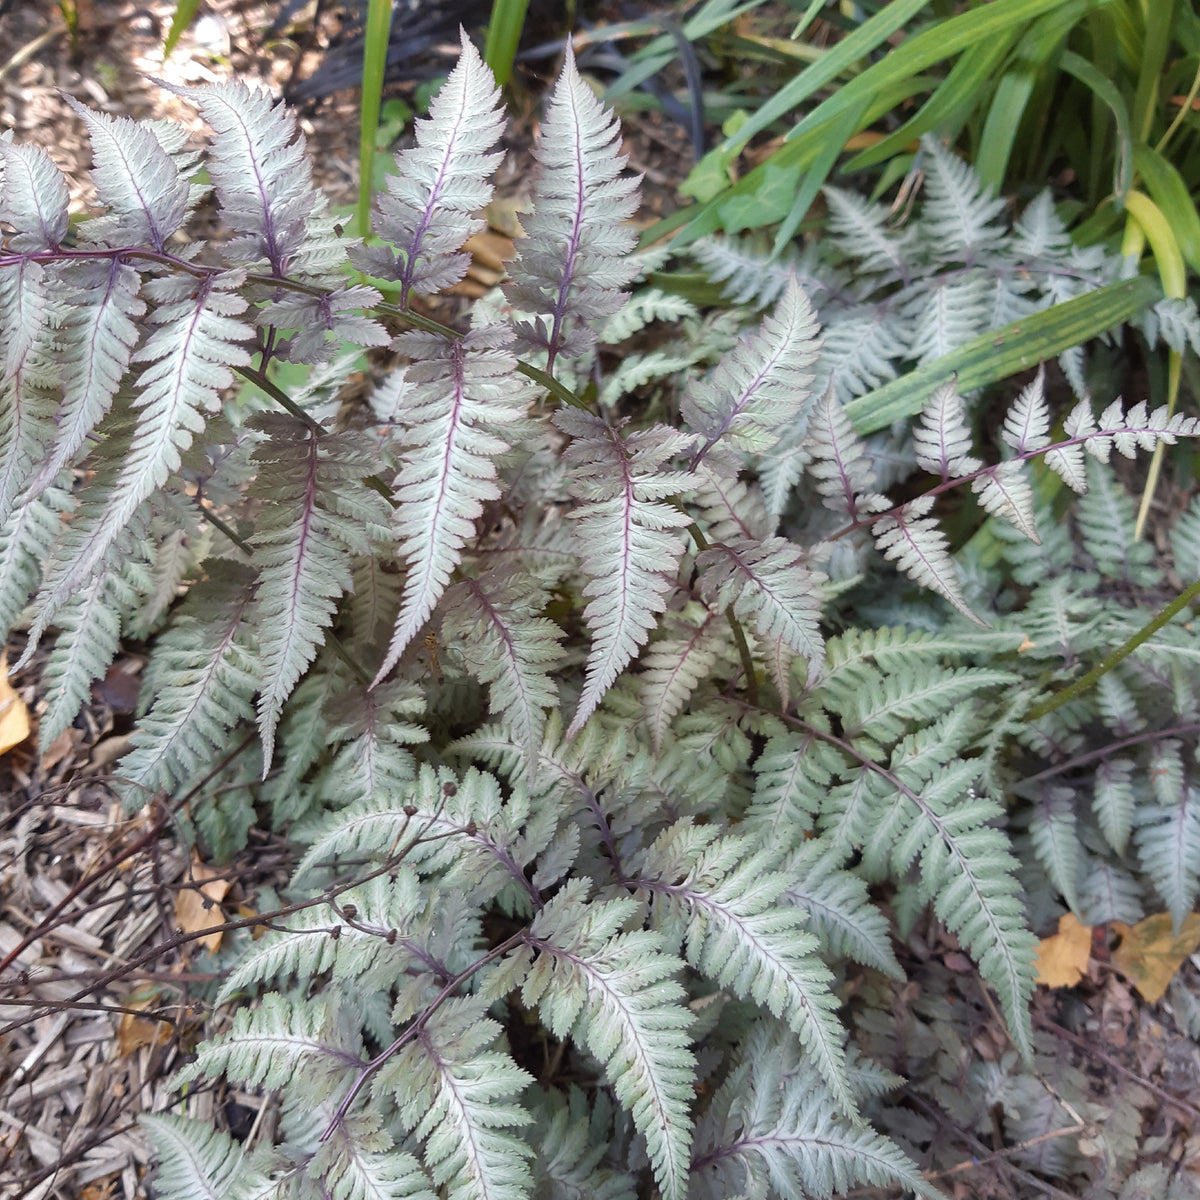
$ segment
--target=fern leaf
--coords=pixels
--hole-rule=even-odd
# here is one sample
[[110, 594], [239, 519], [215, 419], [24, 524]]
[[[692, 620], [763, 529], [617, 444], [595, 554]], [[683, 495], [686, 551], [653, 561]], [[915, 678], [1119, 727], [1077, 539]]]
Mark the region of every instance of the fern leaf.
[[1144, 586], [1154, 585], [1159, 580], [1159, 571], [1153, 566], [1154, 552], [1152, 546], [1135, 537], [1136, 527], [1134, 507], [1131, 499], [1110, 471], [1099, 471], [1094, 473], [1090, 491], [1079, 501], [1076, 510], [1079, 531], [1083, 547], [1095, 562], [1097, 569], [1106, 577]]
[[328, 998], [267, 993], [258, 1008], [237, 1011], [230, 1031], [201, 1043], [192, 1062], [185, 1066], [176, 1079], [181, 1083], [202, 1077], [226, 1076], [229, 1080], [267, 1088], [277, 1088], [302, 1074], [313, 1101], [328, 1098], [364, 1066], [357, 1024], [348, 1012], [340, 1012]]
[[223, 222], [237, 236], [222, 247], [229, 262], [250, 265], [265, 258], [276, 275], [300, 274], [292, 260], [304, 243], [309, 219], [322, 207], [312, 183], [310, 162], [293, 113], [263, 90], [248, 87], [236, 78], [215, 87], [188, 87], [162, 83], [165, 88], [195, 104], [215, 134], [206, 165], [220, 203]]
[[855, 193], [826, 185], [822, 192], [829, 206], [829, 227], [839, 246], [847, 255], [861, 262], [862, 269], [868, 272], [882, 272], [884, 276], [908, 281], [911, 255], [915, 247], [917, 231], [911, 227], [898, 231], [887, 228], [888, 210], [882, 206], [872, 204]]
[[1050, 880], [1073, 911], [1078, 911], [1079, 905], [1078, 885], [1080, 860], [1080, 842], [1074, 805], [1074, 793], [1068, 788], [1045, 787], [1041, 790], [1030, 817], [1030, 839], [1034, 852]]
[[963, 262], [970, 265], [1000, 244], [1005, 232], [997, 219], [1004, 211], [1004, 200], [991, 196], [991, 189], [983, 186], [972, 168], [931, 135], [922, 138], [922, 148], [927, 157], [926, 199], [920, 216], [927, 242], [939, 262]]
[[260, 677], [258, 716], [264, 747], [264, 773], [269, 769], [277, 725], [284, 701], [313, 660], [334, 615], [337, 601], [351, 587], [350, 555], [367, 551], [372, 530], [383, 531], [390, 516], [385, 500], [358, 484], [372, 469], [371, 447], [366, 440], [352, 434], [328, 435], [286, 416], [264, 414], [252, 422], [272, 436], [253, 453], [259, 469], [252, 493], [269, 502], [252, 541], [260, 577], [253, 618], [259, 632], [257, 649]]
[[805, 911], [779, 902], [789, 883], [785, 874], [770, 870], [771, 850], [753, 854], [740, 838], [721, 838], [713, 827], [696, 827], [688, 821], [665, 831], [636, 864], [635, 884], [653, 896], [656, 919], [669, 925], [683, 917], [688, 960], [694, 968], [744, 999], [754, 999], [795, 1030], [815, 1070], [842, 1111], [853, 1117], [858, 1113], [846, 1079], [842, 1028], [837, 1016], [838, 1003], [831, 990], [832, 974], [816, 955], [818, 939], [805, 931]]
[[613, 1137], [611, 1105], [598, 1094], [594, 1102], [573, 1086], [565, 1099], [558, 1090], [543, 1092], [535, 1097], [535, 1116], [539, 1121], [538, 1142], [544, 1151], [535, 1160], [535, 1196], [543, 1200], [637, 1200], [637, 1187], [634, 1175], [613, 1168], [611, 1148]]
[[10, 631], [37, 585], [43, 565], [49, 559], [53, 545], [59, 534], [63, 517], [70, 510], [72, 503], [70, 495], [58, 486], [46, 490], [38, 498], [17, 506], [0, 532], [0, 628]]
[[612, 315], [604, 324], [598, 334], [599, 341], [610, 346], [626, 341], [651, 323], [667, 323], [678, 322], [699, 316], [699, 311], [692, 302], [681, 296], [652, 287], [646, 287], [638, 290], [619, 311]]
[[815, 816], [820, 812], [831, 780], [841, 765], [837, 754], [814, 733], [780, 731], [772, 734], [754, 764], [755, 788], [751, 805], [747, 811], [744, 823], [748, 834], [760, 839], [762, 844], [781, 848], [795, 844], [812, 830]]
[[748, 452], [762, 453], [777, 442], [781, 425], [801, 426], [811, 400], [812, 373], [806, 373], [816, 360], [819, 342], [815, 311], [795, 280], [789, 283], [774, 313], [765, 317], [759, 329], [723, 357], [710, 378], [697, 383], [685, 393], [681, 406], [682, 417], [704, 439], [692, 458], [693, 466], [719, 441]]
[[54, 612], [78, 584], [92, 575], [143, 501], [164, 484], [204, 424], [204, 415], [217, 409], [219, 391], [233, 382], [232, 365], [249, 364], [250, 355], [239, 343], [250, 337], [250, 329], [235, 318], [246, 308], [246, 301], [233, 290], [242, 282], [239, 274], [225, 274], [200, 281], [166, 278], [148, 282], [145, 292], [158, 306], [152, 318], [158, 327], [133, 355], [135, 361], [152, 363], [138, 378], [140, 419], [130, 447], [100, 512], [70, 530], [55, 575], [47, 579], [41, 602], [43, 614]]
[[210, 559], [205, 565], [206, 577], [193, 586], [173, 623], [156, 643], [151, 669], [157, 678], [152, 705], [132, 735], [132, 751], [121, 760], [120, 775], [151, 790], [172, 789], [186, 781], [224, 745], [229, 728], [252, 714], [250, 702], [257, 685], [252, 653], [245, 642], [244, 620], [252, 599], [256, 575], [242, 564]]
[[395, 344], [415, 360], [407, 375], [414, 385], [405, 401], [405, 447], [393, 492], [399, 506], [393, 523], [407, 567], [401, 608], [386, 656], [374, 682], [387, 676], [441, 599], [485, 501], [499, 498], [495, 458], [510, 448], [492, 429], [519, 418], [529, 393], [515, 373], [515, 361], [508, 347], [511, 335], [499, 325], [477, 329], [460, 340], [421, 334], [402, 335]]
[[110, 571], [94, 578], [63, 607], [56, 621], [61, 628], [45, 667], [43, 685], [47, 708], [39, 727], [39, 746], [44, 751], [57, 736], [70, 725], [88, 697], [93, 681], [102, 677], [118, 651], [122, 612], [131, 608], [134, 592], [118, 572]]
[[874, 523], [871, 530], [877, 547], [888, 560], [895, 562], [899, 570], [921, 585], [940, 594], [965, 616], [977, 624], [984, 624], [966, 604], [953, 562], [947, 548], [947, 541], [936, 520], [926, 515], [932, 506], [933, 497], [924, 496], [903, 506], [896, 514], [887, 516]]
[[138, 1119], [154, 1147], [157, 1164], [153, 1179], [154, 1194], [162, 1200], [248, 1200], [265, 1192], [267, 1179], [257, 1165], [255, 1156], [247, 1155], [245, 1149], [228, 1134], [203, 1121], [162, 1113], [158, 1114], [142, 1113]]
[[636, 242], [636, 232], [625, 223], [637, 211], [639, 179], [622, 176], [627, 159], [618, 153], [621, 135], [617, 121], [603, 107], [578, 73], [571, 47], [551, 97], [536, 154], [540, 167], [534, 189], [535, 212], [524, 222], [527, 237], [511, 268], [507, 295], [518, 309], [539, 315], [535, 324], [521, 326], [522, 339], [547, 351], [547, 370], [551, 372], [558, 354], [578, 357], [595, 343], [595, 336], [585, 322], [614, 314], [623, 302], [622, 289], [636, 276], [639, 266], [627, 257]]
[[504, 154], [492, 151], [502, 132], [504, 116], [491, 72], [463, 31], [459, 61], [432, 102], [428, 118], [415, 122], [415, 145], [395, 154], [397, 172], [387, 177], [387, 190], [377, 198], [375, 231], [401, 251], [399, 257], [388, 247], [365, 247], [351, 256], [366, 273], [400, 283], [400, 306], [407, 307], [411, 291], [426, 295], [452, 286], [465, 276], [471, 256], [460, 249], [470, 236], [486, 227], [475, 214], [487, 207], [494, 191], [490, 179]]
[[63, 349], [63, 397], [53, 451], [32, 480], [28, 491], [35, 495], [52, 482], [81, 449], [92, 430], [107, 413], [127, 369], [139, 337], [137, 321], [146, 314], [146, 305], [138, 295], [142, 280], [133, 268], [114, 257], [109, 263], [76, 264], [65, 278], [79, 290], [68, 308], [60, 336]]
[[977, 493], [981, 506], [991, 515], [1005, 518], [1035, 544], [1041, 544], [1037, 526], [1033, 494], [1021, 460], [1007, 460], [988, 469], [972, 481], [972, 490]]
[[970, 454], [974, 442], [965, 420], [963, 402], [956, 389], [955, 382], [951, 380], [934, 391], [922, 410], [920, 422], [914, 431], [913, 439], [917, 463], [921, 469], [940, 476], [943, 481], [972, 474], [983, 465]]
[[293, 330], [292, 336], [277, 341], [276, 355], [283, 360], [298, 363], [323, 363], [331, 360], [345, 341], [361, 347], [377, 347], [387, 345], [392, 338], [379, 322], [362, 315], [360, 309], [380, 303], [382, 295], [373, 288], [357, 285], [339, 287], [336, 291], [311, 295], [293, 292], [278, 296], [262, 308], [257, 315], [258, 324]]
[[820, 839], [812, 839], [786, 859], [779, 870], [788, 881], [783, 897], [807, 913], [809, 926], [818, 936], [823, 954], [845, 956], [899, 980], [905, 979], [892, 947], [889, 924], [885, 916], [870, 900], [865, 882], [850, 871], [838, 868], [836, 855], [831, 855]]
[[912, 342], [905, 355], [923, 363], [929, 363], [945, 356], [983, 332], [987, 316], [985, 281], [975, 274], [962, 278], [935, 277], [914, 290], [903, 307], [904, 314], [912, 323]]
[[[180, 226], [188, 208], [189, 184], [180, 176], [177, 166], [150, 128], [129, 119], [93, 111], [70, 96], [64, 97], [87, 126], [94, 158], [92, 176], [99, 198], [110, 211], [103, 225], [105, 245], [147, 245], [161, 253], [167, 240]], [[88, 232], [95, 240], [95, 225]]]
[[814, 271], [810, 262], [786, 249], [779, 257], [757, 252], [745, 241], [732, 237], [702, 239], [689, 248], [711, 282], [724, 284], [722, 294], [732, 305], [760, 310], [776, 305], [793, 278], [797, 279], [807, 295], [822, 304], [832, 288], [825, 271]]
[[650, 932], [617, 933], [635, 906], [632, 900], [586, 903], [587, 881], [577, 878], [569, 881], [535, 918], [527, 940], [536, 955], [521, 991], [526, 1005], [537, 1004], [547, 1027], [558, 1037], [577, 1036], [603, 1065], [617, 1098], [630, 1113], [638, 1130], [645, 1138], [649, 1157], [663, 1200], [685, 1200], [692, 1123], [687, 1110], [693, 1092], [694, 1060], [687, 1043], [691, 1018], [682, 1002], [686, 995], [676, 979], [683, 963], [662, 950], [660, 938]]
[[768, 641], [780, 641], [810, 663], [810, 679], [819, 675], [825, 648], [819, 629], [824, 576], [808, 568], [802, 551], [784, 538], [769, 538], [762, 542], [742, 540], [710, 547], [697, 557], [697, 566], [703, 573], [698, 584], [703, 598], [718, 612], [730, 606], [746, 621], [753, 617], [758, 634]]
[[1096, 767], [1093, 796], [1093, 809], [1102, 832], [1109, 843], [1118, 854], [1123, 854], [1131, 831], [1135, 804], [1132, 780], [1134, 765], [1129, 759], [1116, 757], [1103, 759]]
[[692, 438], [660, 425], [622, 437], [620, 433], [589, 413], [563, 409], [554, 416], [556, 425], [573, 439], [563, 455], [573, 470], [573, 493], [583, 502], [570, 514], [577, 519], [576, 535], [582, 570], [590, 577], [583, 594], [592, 597], [584, 612], [593, 636], [583, 692], [567, 734], [571, 737], [583, 726], [621, 670], [629, 663], [664, 609], [684, 544], [674, 531], [690, 523], [689, 516], [661, 500], [687, 489], [682, 474], [662, 471], [662, 464], [687, 447]]
[[1185, 784], [1171, 805], [1148, 806], [1140, 812], [1134, 838], [1140, 865], [1171, 913], [1176, 936], [1192, 908], [1200, 887], [1200, 795]]
[[776, 1027], [761, 1021], [753, 1030], [742, 1053], [741, 1060], [722, 1085], [698, 1130], [697, 1151], [691, 1165], [692, 1182], [701, 1197], [722, 1200], [735, 1196], [810, 1196], [824, 1199], [851, 1191], [857, 1184], [893, 1189], [897, 1184], [930, 1200], [939, 1200], [940, 1194], [924, 1181], [919, 1170], [895, 1144], [871, 1128], [837, 1119], [834, 1100], [811, 1066], [800, 1059], [792, 1039]]
[[1026, 455], [1039, 451], [1049, 443], [1050, 417], [1044, 394], [1044, 367], [1040, 366], [1036, 376], [1020, 393], [1006, 415], [1001, 436], [1003, 440], [1019, 454]]
[[[323, 1200], [437, 1200], [429, 1179], [414, 1155], [398, 1148], [377, 1114], [355, 1114], [345, 1118], [319, 1146], [317, 1152], [304, 1167], [304, 1179], [319, 1184]], [[318, 1112], [327, 1128], [333, 1115], [328, 1104]]]
[[705, 536], [709, 542], [730, 542], [740, 539], [760, 540], [771, 536], [774, 526], [758, 488], [735, 475], [713, 470], [714, 464], [702, 462], [695, 472], [694, 490], [691, 501], [699, 511]]
[[[56, 362], [48, 319], [34, 330], [34, 341], [20, 349], [20, 358], [12, 370], [0, 379], [0, 524], [7, 523], [34, 470], [45, 454], [45, 448], [52, 438], [58, 401], [59, 366]], [[12, 313], [5, 310], [4, 295], [0, 294], [0, 338]], [[0, 272], [0, 293], [4, 287], [4, 277]], [[9, 351], [14, 350], [15, 342], [9, 342]]]
[[506, 1053], [486, 1048], [496, 1043], [502, 1028], [485, 1016], [486, 1008], [477, 998], [450, 1000], [421, 1025], [419, 1036], [398, 1052], [380, 1073], [377, 1087], [395, 1090], [401, 1123], [423, 1142], [423, 1158], [436, 1184], [445, 1185], [447, 1200], [525, 1200], [532, 1179], [527, 1164], [531, 1151], [511, 1130], [529, 1122], [529, 1115], [516, 1099], [532, 1078], [515, 1064]]
[[811, 441], [808, 450], [812, 457], [808, 470], [826, 507], [844, 513], [857, 520], [860, 512], [876, 511], [887, 501], [871, 492], [877, 480], [871, 461], [832, 390], [828, 390], [817, 404], [812, 418]]
[[702, 681], [709, 676], [718, 660], [730, 652], [721, 617], [696, 606], [700, 611], [684, 612], [677, 622], [665, 626], [665, 636], [652, 641], [642, 659], [639, 680], [643, 710], [656, 751], [660, 748], [673, 720]]
[[461, 643], [469, 670], [490, 687], [490, 712], [512, 729], [514, 739], [525, 746], [529, 762], [534, 764], [545, 724], [545, 710], [557, 705], [557, 693], [548, 673], [562, 658], [562, 631], [550, 620], [539, 615], [547, 605], [548, 593], [515, 571], [491, 571], [478, 578], [468, 578], [448, 591], [443, 635], [449, 644]]
[[21, 254], [56, 249], [66, 236], [68, 228], [68, 192], [66, 182], [61, 172], [42, 148], [32, 144], [19, 144], [0, 137], [0, 221], [8, 224], [15, 231], [7, 238], [8, 246]]

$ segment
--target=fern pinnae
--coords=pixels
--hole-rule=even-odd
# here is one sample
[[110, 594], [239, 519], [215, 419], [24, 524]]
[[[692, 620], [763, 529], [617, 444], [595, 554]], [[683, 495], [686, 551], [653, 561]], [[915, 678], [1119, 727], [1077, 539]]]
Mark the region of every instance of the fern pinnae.
[[780, 426], [787, 425], [802, 432], [804, 415], [811, 399], [812, 374], [806, 371], [815, 363], [820, 344], [815, 312], [794, 278], [788, 284], [774, 312], [764, 319], [758, 331], [723, 357], [709, 379], [697, 383], [685, 394], [680, 407], [683, 418], [704, 439], [691, 458], [693, 469], [720, 439], [740, 450], [760, 453], [770, 449], [778, 439]]
[[[649, 893], [656, 906], [668, 910], [655, 915], [670, 928], [672, 921], [684, 925], [687, 957], [692, 966], [741, 997], [756, 1001], [794, 1029], [815, 1069], [844, 1113], [857, 1119], [857, 1109], [846, 1079], [842, 1029], [836, 1015], [838, 1003], [831, 989], [833, 975], [815, 953], [819, 940], [804, 929], [807, 920], [803, 910], [776, 903], [788, 887], [787, 877], [772, 869], [772, 850], [752, 853], [738, 837], [721, 838], [713, 827], [697, 827], [688, 821], [667, 829], [636, 863], [630, 885]], [[680, 908], [686, 915], [681, 923], [671, 910]]]
[[237, 236], [224, 247], [228, 262], [250, 265], [265, 258], [276, 275], [287, 275], [290, 259], [304, 243], [308, 220], [323, 203], [313, 188], [303, 135], [299, 132], [294, 114], [263, 90], [248, 87], [236, 78], [218, 86], [190, 87], [159, 82], [161, 86], [196, 105], [215, 133], [207, 164], [225, 223]]
[[[4, 137], [0, 137], [0, 221], [11, 225], [14, 232], [7, 240], [10, 247], [20, 255], [56, 249], [65, 238], [68, 230], [68, 189], [62, 173], [43, 149], [33, 145], [15, 143]], [[0, 259], [0, 266], [9, 267], [14, 263]]]
[[643, 1135], [656, 1181], [665, 1200], [685, 1200], [692, 1124], [687, 1108], [692, 1096], [695, 1065], [686, 1034], [693, 1020], [682, 1003], [685, 993], [676, 978], [683, 963], [663, 951], [660, 938], [650, 932], [617, 933], [634, 906], [632, 899], [586, 904], [587, 882], [578, 878], [569, 881], [536, 917], [525, 942], [536, 954], [521, 989], [526, 1004], [537, 1004], [547, 1027], [558, 1036], [577, 1035], [602, 1063], [617, 1096]]
[[94, 428], [108, 412], [140, 338], [136, 322], [146, 314], [146, 305], [139, 295], [141, 277], [132, 267], [115, 257], [106, 263], [82, 263], [73, 267], [67, 277], [79, 289], [67, 310], [62, 330], [64, 393], [55, 441], [51, 453], [29, 484], [28, 497], [39, 495], [75, 457]]
[[[101, 220], [106, 245], [147, 245], [162, 254], [167, 240], [179, 227], [188, 209], [189, 186], [154, 132], [148, 127], [124, 117], [114, 117], [92, 110], [68, 95], [64, 97], [86, 125], [92, 147], [94, 162], [91, 174], [99, 197], [109, 211]], [[88, 231], [94, 241], [97, 229], [94, 221]]]
[[582, 591], [592, 598], [584, 613], [593, 635], [583, 691], [567, 734], [575, 735], [598, 705], [611, 684], [645, 642], [675, 583], [673, 575], [685, 547], [676, 531], [691, 523], [687, 514], [663, 500], [687, 489], [683, 473], [662, 470], [663, 464], [690, 446], [692, 437], [661, 425], [624, 436], [595, 416], [573, 409], [556, 412], [554, 422], [573, 439], [563, 456], [575, 469], [572, 491], [581, 502], [573, 511], [581, 567], [590, 580]]
[[674, 718], [683, 708], [694, 691], [711, 672], [719, 658], [728, 653], [728, 640], [724, 618], [693, 604], [693, 611], [682, 614], [676, 621], [665, 623], [666, 635], [652, 641], [642, 657], [639, 678], [642, 705], [656, 752], [661, 747]]
[[549, 597], [544, 589], [513, 571], [493, 570], [454, 585], [446, 598], [447, 615], [442, 629], [447, 642], [460, 643], [470, 671], [490, 686], [490, 712], [511, 727], [514, 738], [525, 747], [530, 779], [536, 774], [537, 754], [545, 724], [545, 711], [555, 705], [558, 694], [548, 674], [561, 659], [562, 631], [550, 620], [540, 615]]
[[132, 442], [101, 511], [81, 528], [68, 530], [71, 558], [61, 558], [57, 574], [47, 580], [39, 601], [43, 621], [61, 605], [76, 585], [92, 575], [143, 502], [179, 467], [183, 453], [219, 403], [219, 391], [233, 383], [232, 366], [249, 364], [250, 355], [241, 344], [252, 332], [239, 318], [247, 301], [235, 290], [243, 282], [240, 271], [207, 276], [201, 281], [168, 277], [147, 283], [146, 296], [159, 305], [152, 318], [157, 327], [133, 355], [133, 361], [150, 363], [136, 381], [140, 393], [134, 403], [141, 415]]
[[431, 104], [428, 118], [415, 122], [416, 145], [396, 153], [397, 172], [388, 177], [386, 190], [376, 201], [375, 231], [402, 252], [399, 258], [387, 247], [364, 247], [351, 253], [352, 260], [368, 273], [400, 283], [400, 306], [406, 308], [411, 291], [425, 295], [452, 286], [465, 276], [471, 257], [460, 249], [470, 236], [486, 227], [485, 222], [474, 215], [489, 204], [493, 190], [490, 178], [504, 154], [492, 151], [503, 130], [504, 114], [491, 73], [462, 29], [460, 58]]
[[253, 617], [261, 630], [257, 647], [260, 675], [259, 724], [264, 746], [264, 773], [270, 763], [281, 707], [322, 643], [339, 599], [351, 588], [350, 562], [353, 554], [366, 552], [373, 534], [382, 534], [390, 515], [385, 499], [359, 484], [373, 468], [370, 443], [361, 435], [328, 433], [281, 414], [262, 414], [251, 423], [271, 435], [253, 454], [260, 468], [252, 493], [273, 502], [251, 541], [260, 576]]
[[533, 323], [520, 326], [521, 339], [547, 351], [547, 371], [551, 373], [559, 354], [578, 356], [593, 345], [596, 337], [586, 322], [613, 315], [625, 300], [622, 290], [636, 275], [640, 267], [627, 256], [637, 242], [635, 230], [624, 224], [637, 211], [639, 179], [622, 176], [627, 159], [619, 154], [620, 132], [616, 119], [604, 109], [576, 69], [573, 49], [568, 45], [563, 69], [550, 99], [536, 154], [539, 164], [533, 213], [524, 222], [527, 237], [509, 271], [512, 281], [505, 291], [517, 308], [536, 315]]
[[157, 1166], [152, 1180], [155, 1193], [167, 1196], [186, 1196], [193, 1200], [265, 1200], [267, 1181], [257, 1161], [261, 1156], [251, 1155], [229, 1134], [199, 1121], [168, 1113], [142, 1113], [138, 1121], [145, 1130], [156, 1152]]
[[[122, 777], [151, 790], [171, 789], [183, 783], [219, 749], [230, 727], [252, 715], [251, 699], [257, 688], [257, 672], [242, 623], [252, 602], [256, 575], [244, 564], [218, 560], [205, 562], [205, 577], [194, 586], [171, 625], [160, 640], [154, 662], [158, 670], [153, 702], [132, 736], [132, 750], [119, 761]], [[131, 803], [142, 793], [135, 789], [129, 797]]]
[[413, 359], [407, 375], [413, 386], [406, 396], [404, 447], [393, 493], [398, 506], [392, 523], [407, 568], [401, 606], [385, 658], [375, 677], [375, 684], [384, 678], [428, 619], [444, 593], [486, 501], [500, 498], [495, 459], [510, 447], [494, 430], [519, 419], [531, 394], [515, 371], [509, 330], [495, 325], [477, 329], [458, 340], [426, 334], [405, 334], [396, 339], [396, 345]]

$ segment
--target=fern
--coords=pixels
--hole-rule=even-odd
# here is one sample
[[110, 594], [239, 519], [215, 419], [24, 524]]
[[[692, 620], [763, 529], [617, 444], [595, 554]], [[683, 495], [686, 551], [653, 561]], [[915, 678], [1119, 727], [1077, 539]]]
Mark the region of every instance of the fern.
[[[294, 114], [243, 84], [177, 89], [213, 130], [200, 152], [170, 123], [134, 123], [75, 108], [92, 139], [98, 214], [69, 231], [66, 184], [45, 153], [0, 137], [0, 614], [27, 631], [22, 666], [44, 650], [42, 745], [73, 722], [125, 635], [147, 642], [141, 704], [120, 769], [130, 808], [158, 790], [188, 805], [184, 831], [212, 858], [237, 854], [259, 820], [296, 843], [298, 863], [263, 937], [226, 938], [211, 1023], [179, 1077], [280, 1091], [280, 1120], [254, 1154], [197, 1120], [149, 1117], [161, 1195], [371, 1198], [794, 1196], [891, 1186], [932, 1194], [900, 1143], [938, 1173], [962, 1161], [924, 1105], [950, 1107], [965, 1126], [1035, 1140], [1059, 1118], [1031, 1070], [1050, 1071], [1029, 1016], [1035, 940], [1067, 906], [1086, 921], [1135, 920], [1160, 900], [1180, 922], [1200, 890], [1200, 817], [1193, 776], [1200, 698], [1188, 613], [1148, 627], [1166, 583], [1198, 561], [1195, 505], [1174, 526], [1174, 565], [1134, 536], [1133, 505], [1106, 462], [1200, 436], [1200, 421], [1182, 412], [1078, 399], [1059, 427], [1040, 368], [993, 423], [1000, 454], [976, 437], [973, 399], [943, 385], [914, 424], [865, 440], [847, 418], [846, 401], [985, 330], [1110, 282], [1125, 268], [1104, 246], [1076, 247], [1047, 195], [1029, 202], [1015, 224], [950, 150], [924, 142], [925, 197], [906, 219], [846, 191], [827, 190], [828, 235], [768, 263], [744, 242], [707, 243], [695, 255], [748, 309], [710, 314], [662, 287], [670, 247], [633, 256], [637, 181], [626, 175], [618, 128], [568, 55], [543, 121], [532, 207], [504, 299], [478, 306], [470, 333], [438, 324], [413, 302], [458, 281], [491, 191], [503, 116], [489, 71], [465, 39], [461, 57], [377, 204], [375, 245], [343, 238], [316, 188]], [[980, 989], [948, 986], [940, 963], [925, 961], [897, 1003], [898, 955], [924, 913], [977, 962], [1019, 1053], [979, 1061]], [[1091, 1170], [1064, 1137], [1000, 1149], [1047, 1173]], [[1141, 315], [1141, 329], [1182, 351], [1196, 339], [1186, 302]], [[229, 238], [184, 240], [204, 167]], [[1086, 1113], [1109, 1154], [1131, 1163], [1133, 1131]], [[386, 348], [400, 360], [364, 403], [364, 351]], [[346, 278], [350, 261], [397, 287], [399, 305]], [[872, 1056], [912, 1076], [901, 1100]], [[1080, 394], [1085, 362], [1079, 350], [1060, 363]]]

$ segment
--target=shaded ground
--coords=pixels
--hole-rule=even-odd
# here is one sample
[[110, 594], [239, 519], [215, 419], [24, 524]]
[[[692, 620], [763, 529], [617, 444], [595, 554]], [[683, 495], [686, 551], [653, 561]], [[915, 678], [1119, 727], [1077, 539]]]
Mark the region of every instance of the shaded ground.
[[[135, 1117], [178, 1102], [166, 1081], [192, 1046], [227, 1020], [196, 999], [197, 989], [212, 980], [221, 935], [202, 939], [197, 933], [226, 919], [230, 936], [250, 936], [259, 892], [287, 878], [288, 847], [274, 836], [253, 830], [250, 848], [223, 869], [191, 861], [179, 850], [174, 824], [190, 799], [151, 798], [143, 812], [126, 819], [114, 794], [111, 765], [124, 753], [143, 659], [134, 645], [96, 687], [89, 710], [41, 757], [27, 742], [0, 759], [0, 1195], [77, 1200], [144, 1197], [148, 1154]], [[136, 117], [167, 116], [200, 130], [194, 112], [146, 77], [196, 84], [237, 76], [279, 89], [310, 76], [341, 27], [336, 17], [264, 38], [275, 5], [214, 1], [168, 62], [162, 61], [162, 38], [174, 5], [166, 0], [78, 1], [81, 30], [73, 42], [55, 4], [17, 1], [0, 20], [0, 127], [45, 147], [69, 176], [76, 204], [88, 205], [87, 143], [59, 88], [102, 109]], [[1187, 1170], [1200, 1159], [1200, 1050], [1166, 1004], [1150, 1010], [1100, 954], [1080, 988], [1037, 995], [1036, 1020], [1046, 1051], [1095, 1107], [1129, 1123], [1156, 1163]], [[896, 1029], [892, 1067], [901, 1072], [930, 1037], [950, 1041], [991, 1064], [1012, 1051], [966, 959], [944, 938], [917, 934], [903, 952], [912, 982], [893, 996]], [[1007, 1144], [998, 1131], [991, 1143], [960, 1127], [913, 1088], [911, 1112], [931, 1123], [939, 1150], [962, 1161], [934, 1176], [955, 1197], [1068, 1195], [1035, 1176], [1039, 1146]], [[352, 202], [357, 184], [357, 96], [346, 90], [305, 109], [301, 122], [315, 153], [318, 179], [336, 205]], [[647, 176], [646, 219], [669, 210], [692, 158], [684, 131], [653, 113], [626, 121], [631, 162]], [[187, 1110], [251, 1142], [271, 1137], [275, 1112], [272, 1098], [221, 1088], [190, 1093]], [[536, 99], [528, 96], [519, 107], [501, 180], [502, 208], [511, 214], [527, 185]], [[497, 281], [502, 240], [480, 250], [468, 292], [479, 294]], [[451, 61], [454, 43], [435, 40], [413, 72], [413, 84]], [[930, 996], [957, 996], [952, 1036], [918, 1001]], [[36, 715], [37, 665], [17, 686]], [[1091, 1116], [1043, 1141], [1086, 1137]], [[1048, 1096], [1061, 1094], [1053, 1075], [1045, 1077]]]

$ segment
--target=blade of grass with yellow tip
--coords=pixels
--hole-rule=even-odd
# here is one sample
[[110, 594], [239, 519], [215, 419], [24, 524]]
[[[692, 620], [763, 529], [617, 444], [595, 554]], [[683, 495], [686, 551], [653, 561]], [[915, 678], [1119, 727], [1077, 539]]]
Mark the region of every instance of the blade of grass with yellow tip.
[[[1181, 300], [1186, 294], [1186, 274], [1183, 256], [1170, 222], [1151, 198], [1139, 191], [1131, 191], [1126, 199], [1128, 220], [1136, 223], [1144, 234], [1154, 256], [1165, 296]], [[1164, 446], [1160, 441], [1154, 452], [1139, 507], [1134, 538], [1141, 539], [1161, 468]], [[1181, 354], [1171, 349], [1168, 355], [1168, 413], [1173, 413], [1178, 394], [1182, 365]]]

